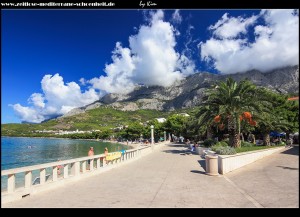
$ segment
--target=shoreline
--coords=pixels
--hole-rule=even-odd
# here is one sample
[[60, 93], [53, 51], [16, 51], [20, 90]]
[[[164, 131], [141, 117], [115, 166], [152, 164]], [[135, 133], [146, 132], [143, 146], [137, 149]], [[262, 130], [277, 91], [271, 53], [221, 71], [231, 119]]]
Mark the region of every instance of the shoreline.
[[137, 148], [139, 145], [138, 143], [132, 143], [127, 145], [127, 142], [122, 142], [107, 140], [91, 139], [75, 139], [69, 138], [53, 137], [37, 137], [21, 136], [2, 136], [0, 137], [15, 138], [29, 138], [33, 139], [31, 138], [44, 139], [65, 139], [76, 140], [91, 141], [102, 142], [106, 142], [118, 144], [123, 145], [126, 147], [128, 147], [128, 150], [131, 149]]

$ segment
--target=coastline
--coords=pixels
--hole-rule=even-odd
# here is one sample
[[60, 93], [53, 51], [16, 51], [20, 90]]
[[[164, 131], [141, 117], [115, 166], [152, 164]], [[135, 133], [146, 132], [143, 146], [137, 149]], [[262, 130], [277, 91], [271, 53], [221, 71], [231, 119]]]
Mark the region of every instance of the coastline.
[[[37, 137], [21, 136], [2, 136], [0, 137], [15, 138], [29, 138], [33, 139], [31, 138], [44, 139], [64, 139], [77, 140], [90, 141], [103, 142], [107, 142], [116, 144], [120, 144], [126, 146], [127, 148], [127, 142], [122, 142], [107, 140], [90, 139], [75, 139], [69, 138], [53, 137]], [[132, 149], [136, 148], [141, 144], [137, 143], [128, 143], [128, 149]]]

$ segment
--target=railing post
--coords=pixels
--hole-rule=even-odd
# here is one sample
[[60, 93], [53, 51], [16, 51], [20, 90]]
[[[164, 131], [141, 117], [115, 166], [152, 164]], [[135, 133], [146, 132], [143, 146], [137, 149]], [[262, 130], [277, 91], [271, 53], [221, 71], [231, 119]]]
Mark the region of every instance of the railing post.
[[32, 185], [32, 171], [26, 171], [25, 174], [25, 188], [30, 188]]
[[58, 177], [58, 166], [53, 166], [53, 173], [52, 171], [53, 182], [57, 181]]
[[11, 193], [15, 191], [15, 174], [9, 174], [8, 177], [8, 182], [7, 189], [8, 193]]
[[90, 159], [90, 163], [89, 167], [90, 171], [94, 170], [94, 165], [93, 167], [94, 161], [94, 159]]
[[80, 162], [75, 162], [71, 164], [71, 174], [74, 176], [76, 176], [80, 174]]
[[97, 158], [96, 161], [96, 168], [99, 169], [100, 167], [100, 158]]
[[106, 158], [104, 158], [106, 157], [102, 158], [102, 167], [106, 167]]
[[68, 164], [64, 164], [64, 179], [69, 177], [67, 176], [69, 175], [68, 172]]
[[45, 184], [45, 180], [46, 172], [45, 168], [41, 168], [43, 169], [40, 169], [40, 183], [41, 185]]
[[86, 171], [86, 160], [82, 162], [82, 173], [85, 173]]

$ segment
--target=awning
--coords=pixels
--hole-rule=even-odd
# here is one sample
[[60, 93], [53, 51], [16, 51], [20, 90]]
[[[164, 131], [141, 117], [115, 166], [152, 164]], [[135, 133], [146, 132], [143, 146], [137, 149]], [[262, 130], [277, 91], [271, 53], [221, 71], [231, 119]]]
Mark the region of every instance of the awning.
[[285, 134], [287, 133], [282, 132], [280, 133], [275, 131], [271, 131], [270, 136], [275, 137], [279, 137], [287, 135]]

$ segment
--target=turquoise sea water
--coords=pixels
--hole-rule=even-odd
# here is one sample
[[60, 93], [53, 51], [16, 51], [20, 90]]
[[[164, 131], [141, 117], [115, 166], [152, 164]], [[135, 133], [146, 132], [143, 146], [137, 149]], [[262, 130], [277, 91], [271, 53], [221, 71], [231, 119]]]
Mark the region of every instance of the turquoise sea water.
[[[110, 152], [127, 149], [127, 146], [115, 143], [104, 142], [84, 140], [80, 140], [47, 138], [31, 138], [9, 137], [1, 137], [1, 170], [21, 167], [52, 162], [69, 159], [77, 158], [87, 156], [90, 146], [93, 146], [95, 155], [103, 153], [106, 146]], [[6, 177], [1, 177], [1, 189], [6, 186]], [[17, 176], [17, 183], [21, 182], [23, 179]]]

